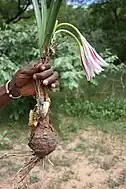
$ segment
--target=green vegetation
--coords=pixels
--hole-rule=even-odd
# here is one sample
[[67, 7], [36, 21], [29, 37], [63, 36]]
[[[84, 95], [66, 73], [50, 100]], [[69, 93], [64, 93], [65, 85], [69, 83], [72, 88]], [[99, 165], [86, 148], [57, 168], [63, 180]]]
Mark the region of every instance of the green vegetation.
[[[56, 122], [56, 129], [61, 130], [61, 122], [63, 124], [64, 116], [69, 118], [71, 121], [71, 126], [66, 126], [62, 127], [62, 132], [67, 132], [67, 130], [74, 132], [85, 127], [86, 124], [91, 122], [105, 131], [116, 130], [124, 132], [126, 129], [125, 123], [126, 109], [126, 99], [125, 101], [126, 93], [125, 85], [126, 77], [126, 58], [125, 54], [126, 28], [125, 24], [126, 18], [125, 10], [126, 4], [125, 0], [115, 1], [117, 0], [105, 1], [100, 0], [90, 4], [88, 7], [82, 6], [75, 8], [71, 5], [63, 3], [58, 17], [60, 22], [70, 22], [79, 28], [83, 34], [104, 58], [109, 63], [109, 67], [102, 74], [91, 81], [90, 83], [86, 81], [79, 58], [78, 51], [74, 41], [69, 37], [59, 34], [55, 40], [58, 45], [54, 59], [52, 60], [54, 69], [60, 73], [60, 87], [58, 92], [51, 94], [52, 98], [52, 113], [53, 121]], [[0, 1], [0, 71], [0, 83], [2, 84], [6, 82], [11, 76], [21, 65], [31, 61], [39, 57], [39, 51], [37, 45], [36, 31], [34, 13], [30, 1], [23, 1], [25, 0], [9, 2], [5, 0]], [[0, 116], [3, 121], [7, 119], [10, 125], [15, 125], [14, 120], [22, 120], [22, 115], [24, 121], [23, 125], [27, 124], [27, 120], [29, 109], [33, 107], [35, 101], [31, 98], [23, 98], [13, 102], [13, 104], [7, 106], [0, 112]], [[60, 116], [62, 120], [59, 122]]]
[[[55, 39], [56, 47], [56, 53], [51, 61], [54, 69], [60, 73], [60, 85], [56, 92], [50, 92], [52, 102], [51, 107], [51, 115], [53, 124], [58, 133], [61, 142], [55, 152], [49, 157], [55, 167], [53, 167], [46, 159], [44, 163], [45, 167], [44, 172], [41, 163], [35, 167], [29, 178], [30, 186], [37, 189], [42, 182], [42, 170], [44, 174], [44, 188], [52, 189], [67, 188], [106, 188], [110, 189], [125, 188], [126, 182], [126, 160], [125, 156], [126, 142], [126, 23], [126, 0], [98, 0], [85, 7], [86, 0], [75, 0], [81, 4], [76, 8], [71, 5], [65, 4], [64, 0], [58, 16], [59, 23], [66, 22], [74, 24], [91, 44], [101, 55], [109, 65], [102, 74], [94, 78], [91, 82], [87, 82], [84, 72], [83, 72], [78, 49], [73, 39], [69, 36], [59, 33]], [[31, 4], [32, 0], [0, 0], [0, 85], [4, 84], [20, 66], [39, 58], [39, 54], [37, 34], [34, 12]], [[28, 157], [29, 149], [27, 145], [29, 136], [28, 119], [29, 110], [33, 108], [36, 101], [31, 97], [15, 100], [0, 111], [0, 184], [5, 181], [17, 172]], [[51, 0], [49, 0], [47, 8], [49, 9]], [[12, 188], [3, 185], [2, 188]]]

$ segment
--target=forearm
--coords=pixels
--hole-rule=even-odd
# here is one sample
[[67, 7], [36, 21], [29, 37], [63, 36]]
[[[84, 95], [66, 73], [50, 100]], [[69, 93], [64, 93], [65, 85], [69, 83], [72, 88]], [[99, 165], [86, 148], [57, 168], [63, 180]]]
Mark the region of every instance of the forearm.
[[0, 87], [0, 108], [1, 108], [5, 105], [11, 103], [11, 99], [12, 100], [9, 96], [10, 95], [6, 94], [6, 91], [5, 86], [1, 86], [3, 87]]

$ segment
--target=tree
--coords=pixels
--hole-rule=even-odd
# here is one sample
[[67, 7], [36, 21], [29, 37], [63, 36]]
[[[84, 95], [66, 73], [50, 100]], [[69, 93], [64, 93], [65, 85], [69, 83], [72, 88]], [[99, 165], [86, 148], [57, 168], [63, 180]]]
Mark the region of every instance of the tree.
[[14, 21], [15, 22], [21, 19], [21, 18], [26, 10], [27, 10], [31, 3], [31, 0], [9, 0], [11, 1], [5, 0], [1, 0], [0, 3], [0, 17], [3, 23], [4, 20], [8, 25], [9, 23]]
[[90, 21], [91, 30], [95, 30], [99, 28], [101, 28], [106, 35], [108, 43], [108, 47], [112, 47], [111, 48], [115, 54], [117, 54], [119, 58], [123, 61], [126, 61], [126, 34], [125, 36], [126, 30], [126, 25], [124, 24], [126, 21], [126, 1], [124, 0], [119, 0], [121, 1], [115, 0], [111, 0], [103, 1], [105, 0], [100, 0], [96, 2], [98, 3], [94, 3], [88, 7], [90, 11], [91, 9], [89, 23]]

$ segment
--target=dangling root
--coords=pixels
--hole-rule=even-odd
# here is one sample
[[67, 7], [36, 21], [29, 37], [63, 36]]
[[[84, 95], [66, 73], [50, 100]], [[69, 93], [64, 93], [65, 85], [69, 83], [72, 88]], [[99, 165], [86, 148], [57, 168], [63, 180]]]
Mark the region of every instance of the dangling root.
[[41, 180], [43, 184], [41, 185], [41, 189], [44, 189], [44, 168], [45, 164], [44, 163], [44, 159], [42, 159], [42, 165], [41, 176]]
[[[15, 185], [17, 188], [18, 184], [22, 183], [23, 185], [20, 189], [24, 189], [24, 186], [23, 182], [28, 175], [30, 171], [34, 168], [37, 163], [42, 160], [42, 168], [41, 179], [43, 183], [44, 179], [44, 172], [43, 174], [44, 168], [44, 160], [47, 160], [53, 167], [54, 165], [48, 157], [43, 158], [39, 158], [39, 157], [35, 155], [33, 158], [32, 158], [26, 163], [25, 164], [16, 174], [12, 181], [13, 189], [15, 189]], [[27, 186], [26, 182], [25, 184], [25, 188]], [[41, 189], [43, 189], [43, 184], [42, 187]]]
[[35, 155], [35, 156], [30, 159], [16, 174], [13, 180], [14, 183], [20, 183], [26, 178], [29, 173], [40, 160], [40, 158], [39, 157]]
[[32, 151], [15, 151], [14, 149], [14, 151], [7, 153], [2, 154], [2, 156], [0, 153], [0, 160], [5, 159], [11, 157], [18, 157], [16, 156], [24, 158], [24, 156], [30, 156], [34, 154], [34, 152]]

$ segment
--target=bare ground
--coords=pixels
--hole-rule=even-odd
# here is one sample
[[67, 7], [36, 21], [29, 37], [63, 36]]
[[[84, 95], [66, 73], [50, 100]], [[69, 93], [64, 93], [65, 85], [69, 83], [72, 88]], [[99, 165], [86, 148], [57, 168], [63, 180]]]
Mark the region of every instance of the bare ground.
[[[88, 128], [88, 129], [81, 131], [77, 134], [72, 136], [65, 145], [62, 141], [57, 148], [57, 150], [48, 157], [54, 165], [54, 166], [49, 163], [47, 159], [44, 162], [44, 169], [41, 161], [32, 171], [26, 180], [24, 186], [16, 186], [16, 188], [29, 189], [92, 189], [126, 189], [126, 140], [125, 134], [121, 137], [111, 135], [97, 130], [93, 128]], [[26, 144], [23, 143], [19, 144], [13, 144], [13, 150], [0, 151], [1, 156], [6, 153], [9, 155], [15, 153], [15, 156], [11, 156], [0, 159], [0, 189], [7, 189], [14, 188], [9, 181], [16, 173], [27, 159], [26, 153], [29, 149]], [[23, 155], [18, 152], [23, 152]]]

